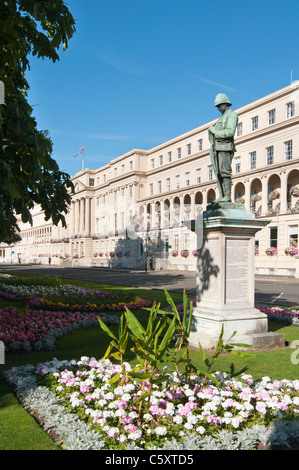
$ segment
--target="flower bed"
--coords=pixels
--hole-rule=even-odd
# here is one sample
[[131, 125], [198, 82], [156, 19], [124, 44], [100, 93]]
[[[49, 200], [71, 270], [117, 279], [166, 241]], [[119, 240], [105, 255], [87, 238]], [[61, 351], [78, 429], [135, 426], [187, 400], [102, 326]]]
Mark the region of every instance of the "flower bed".
[[[137, 309], [151, 306], [151, 302], [137, 297], [131, 299], [125, 296], [122, 297], [113, 295], [108, 292], [104, 292], [91, 289], [67, 285], [63, 285], [58, 287], [42, 286], [32, 286], [16, 285], [0, 284], [0, 296], [10, 300], [21, 300], [26, 298], [28, 306], [32, 309], [44, 309], [58, 311], [78, 311], [87, 312], [122, 311], [127, 307], [131, 309]], [[56, 302], [45, 297], [59, 297], [60, 301]], [[79, 303], [69, 302], [74, 298], [81, 301]]]
[[[299, 320], [299, 311], [294, 309], [288, 310], [289, 309], [284, 309], [277, 307], [268, 307], [261, 305], [255, 305], [255, 308], [266, 314], [268, 318], [273, 320], [285, 322], [290, 324], [293, 323], [297, 323]], [[179, 313], [182, 313], [184, 310], [184, 306], [182, 301], [180, 304], [176, 305], [176, 308]], [[197, 307], [196, 306], [196, 298], [192, 299], [188, 299], [188, 304], [193, 303], [193, 308]], [[172, 307], [166, 307], [164, 311], [172, 311]]]
[[[32, 311], [23, 309], [21, 310], [14, 308], [5, 308], [0, 311], [0, 339], [4, 344], [7, 351], [39, 349], [54, 349], [53, 342], [57, 336], [70, 331], [75, 327], [83, 327], [92, 326], [98, 324], [98, 316], [94, 314], [84, 314], [79, 312], [69, 313], [57, 311], [56, 312], [41, 310]], [[115, 323], [117, 320], [104, 315], [100, 318], [106, 323]], [[49, 341], [47, 341], [47, 337], [50, 333]]]
[[[54, 430], [63, 442], [64, 448], [75, 450], [100, 449], [104, 450], [129, 449], [180, 449], [184, 450], [215, 449], [256, 449], [260, 445], [274, 446], [279, 445], [287, 446], [299, 440], [299, 381], [281, 380], [271, 381], [269, 376], [255, 382], [250, 375], [243, 374], [240, 379], [229, 378], [226, 373], [217, 372], [214, 376], [221, 382], [219, 386], [213, 385], [212, 381], [203, 382], [203, 376], [193, 375], [190, 384], [182, 383], [176, 373], [169, 373], [167, 379], [160, 386], [156, 386], [151, 396], [148, 410], [146, 401], [142, 402], [142, 409], [141, 419], [137, 420], [139, 404], [135, 400], [142, 394], [140, 381], [132, 381], [122, 384], [121, 366], [113, 364], [108, 360], [99, 361], [94, 358], [83, 357], [78, 361], [60, 361], [56, 359], [44, 364], [13, 369], [5, 373], [6, 380], [14, 387], [25, 407], [36, 412], [44, 422], [45, 429]], [[126, 369], [130, 370], [131, 366], [125, 362]]]

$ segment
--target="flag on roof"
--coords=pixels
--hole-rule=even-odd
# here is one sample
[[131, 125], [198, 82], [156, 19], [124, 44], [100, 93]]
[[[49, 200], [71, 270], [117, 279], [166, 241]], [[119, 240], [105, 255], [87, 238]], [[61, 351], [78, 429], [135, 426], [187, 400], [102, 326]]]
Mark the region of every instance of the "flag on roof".
[[73, 156], [76, 157], [77, 156], [84, 151], [84, 146], [82, 146], [77, 154]]

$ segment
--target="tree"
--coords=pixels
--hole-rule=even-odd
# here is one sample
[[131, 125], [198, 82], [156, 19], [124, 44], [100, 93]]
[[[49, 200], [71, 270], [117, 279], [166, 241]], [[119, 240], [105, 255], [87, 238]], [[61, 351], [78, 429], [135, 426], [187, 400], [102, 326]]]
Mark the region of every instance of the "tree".
[[28, 56], [31, 54], [40, 58], [48, 58], [54, 62], [59, 60], [59, 48], [67, 49], [69, 40], [75, 32], [75, 22], [63, 0], [2, 0], [0, 6], [0, 77], [5, 87], [5, 104], [0, 105], [0, 173], [1, 177], [0, 192], [0, 241], [11, 243], [17, 240], [19, 229], [17, 221], [18, 216], [24, 222], [32, 222], [31, 209], [38, 203], [44, 211], [46, 221], [51, 219], [56, 226], [60, 222], [66, 227], [65, 218], [73, 189], [73, 185], [68, 174], [60, 171], [58, 165], [52, 156], [53, 148], [52, 142], [47, 131], [38, 130], [36, 121], [32, 114], [33, 110], [26, 99], [29, 86], [25, 74], [30, 67]]

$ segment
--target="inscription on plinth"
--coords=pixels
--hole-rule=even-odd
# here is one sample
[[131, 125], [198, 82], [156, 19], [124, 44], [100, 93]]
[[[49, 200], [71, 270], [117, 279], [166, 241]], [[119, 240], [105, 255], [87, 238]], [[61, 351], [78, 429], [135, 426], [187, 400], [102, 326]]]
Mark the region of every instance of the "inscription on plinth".
[[225, 298], [225, 302], [237, 302], [248, 301], [249, 295], [249, 240], [226, 239], [225, 247], [226, 253], [225, 261], [226, 275]]

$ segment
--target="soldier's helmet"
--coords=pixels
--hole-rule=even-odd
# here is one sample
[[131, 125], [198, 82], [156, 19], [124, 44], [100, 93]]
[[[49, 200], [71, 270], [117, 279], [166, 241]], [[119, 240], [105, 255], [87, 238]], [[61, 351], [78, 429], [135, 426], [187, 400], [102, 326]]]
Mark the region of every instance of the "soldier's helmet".
[[222, 93], [218, 93], [215, 99], [215, 104], [214, 102], [215, 107], [220, 106], [218, 105], [223, 104], [225, 103], [231, 105], [233, 105], [232, 104], [228, 98], [226, 94]]

